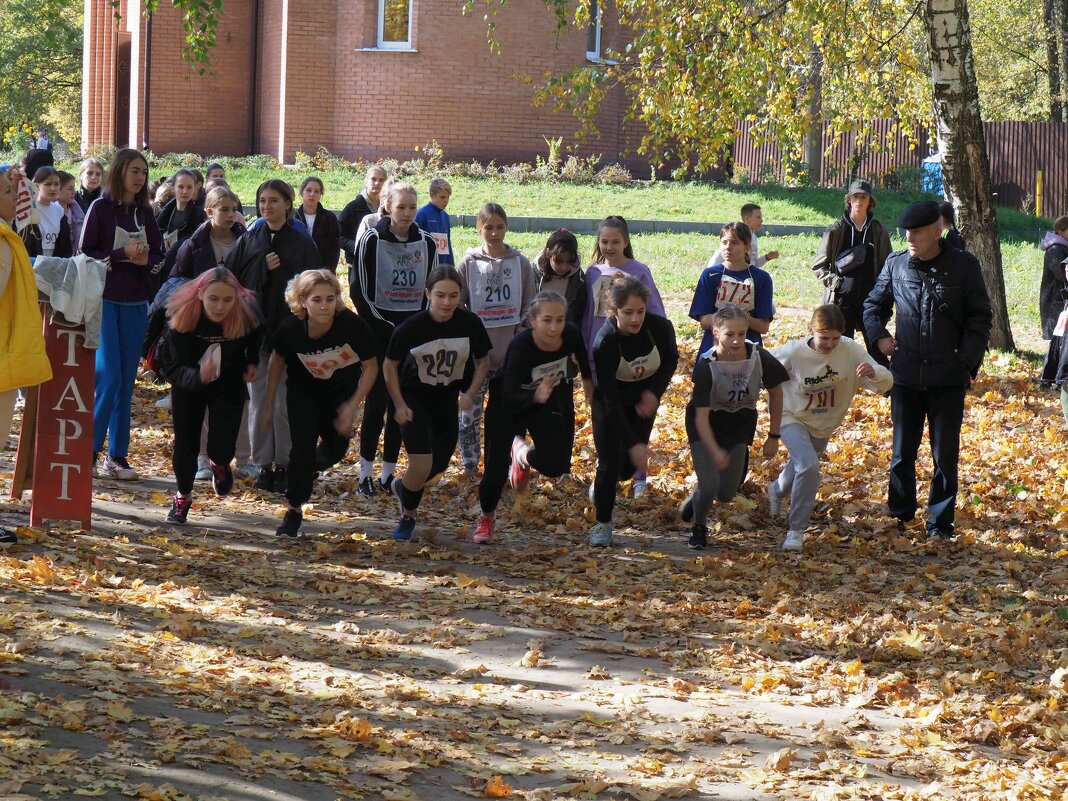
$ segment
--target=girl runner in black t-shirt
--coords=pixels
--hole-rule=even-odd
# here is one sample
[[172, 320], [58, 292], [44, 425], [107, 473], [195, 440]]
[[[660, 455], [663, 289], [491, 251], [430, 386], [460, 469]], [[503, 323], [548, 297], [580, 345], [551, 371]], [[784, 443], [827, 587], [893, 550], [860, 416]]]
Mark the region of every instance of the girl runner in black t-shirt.
[[636, 278], [620, 274], [610, 287], [609, 314], [593, 343], [596, 379], [592, 415], [594, 439], [598, 460], [595, 482], [591, 487], [591, 497], [596, 507], [596, 522], [589, 535], [589, 544], [596, 546], [612, 545], [612, 519], [617, 483], [634, 475], [647, 473], [649, 440], [661, 398], [672, 378], [679, 359], [674, 328], [666, 318], [646, 312], [651, 290]]
[[481, 321], [476, 315], [460, 307], [461, 279], [455, 268], [442, 266], [433, 269], [427, 278], [425, 290], [430, 306], [399, 325], [390, 340], [384, 365], [385, 381], [396, 410], [408, 459], [408, 469], [400, 481], [393, 481], [393, 490], [400, 502], [401, 517], [392, 534], [394, 540], [410, 540], [415, 528], [415, 514], [426, 486], [445, 470], [456, 447], [459, 410], [470, 411], [477, 393], [488, 373], [491, 342]]
[[175, 439], [172, 459], [177, 488], [166, 522], [185, 525], [191, 504], [204, 416], [209, 415], [207, 449], [215, 493], [220, 496], [228, 495], [234, 482], [230, 466], [247, 397], [246, 383], [255, 380], [258, 370], [261, 331], [259, 315], [252, 294], [241, 287], [234, 275], [220, 266], [203, 273], [174, 292], [166, 303], [169, 323], [157, 349], [162, 373], [172, 385], [172, 414]]
[[[485, 472], [479, 486], [480, 513], [473, 538], [476, 543], [492, 543], [496, 510], [506, 477], [507, 453], [488, 446], [498, 438], [509, 443], [511, 450], [511, 468], [508, 478], [517, 493], [526, 490], [532, 467], [550, 478], [569, 473], [574, 439], [573, 381], [580, 373], [587, 398], [592, 398], [592, 386], [584, 341], [578, 328], [566, 323], [567, 304], [563, 296], [554, 291], [543, 291], [534, 297], [528, 317], [531, 328], [516, 335], [508, 347], [502, 371], [502, 389], [500, 394], [491, 394], [486, 414], [487, 420], [501, 420], [501, 431], [491, 436], [488, 423]], [[535, 445], [527, 445], [524, 432], [529, 432]]]
[[307, 270], [291, 280], [286, 289], [286, 300], [294, 316], [281, 321], [274, 338], [274, 349], [269, 362], [264, 416], [268, 422], [273, 415], [276, 393], [284, 371], [287, 376], [286, 402], [290, 423], [291, 446], [286, 491], [288, 506], [276, 535], [298, 537], [302, 520], [302, 507], [310, 498], [315, 474], [339, 462], [347, 451], [356, 413], [374, 382], [378, 371], [378, 344], [367, 324], [345, 306], [338, 279], [331, 269]]

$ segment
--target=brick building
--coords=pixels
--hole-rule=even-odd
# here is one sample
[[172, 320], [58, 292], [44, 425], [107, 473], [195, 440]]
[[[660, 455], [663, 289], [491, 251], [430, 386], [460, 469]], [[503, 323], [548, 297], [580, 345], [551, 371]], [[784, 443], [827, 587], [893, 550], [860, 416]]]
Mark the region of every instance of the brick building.
[[[101, 143], [148, 148], [157, 153], [180, 152], [225, 155], [268, 153], [288, 164], [299, 149], [310, 153], [320, 146], [347, 158], [412, 158], [414, 150], [436, 139], [450, 160], [494, 159], [502, 163], [525, 160], [548, 151], [543, 138], [562, 136], [571, 145], [577, 124], [569, 114], [531, 106], [533, 87], [520, 76], [540, 80], [545, 73], [580, 64], [594, 66], [604, 48], [617, 45], [621, 32], [609, 13], [599, 14], [596, 24], [558, 37], [542, 0], [514, 0], [498, 17], [494, 37], [502, 43], [500, 55], [489, 50], [481, 11], [463, 16], [461, 0], [224, 0], [210, 74], [201, 76], [181, 59], [182, 16], [165, 0], [147, 21], [140, 0], [124, 0], [122, 20], [115, 19], [109, 0], [85, 0], [85, 28], [82, 148]], [[580, 146], [577, 151], [636, 166], [637, 133], [624, 124], [622, 103], [618, 97], [600, 110], [600, 136]]]

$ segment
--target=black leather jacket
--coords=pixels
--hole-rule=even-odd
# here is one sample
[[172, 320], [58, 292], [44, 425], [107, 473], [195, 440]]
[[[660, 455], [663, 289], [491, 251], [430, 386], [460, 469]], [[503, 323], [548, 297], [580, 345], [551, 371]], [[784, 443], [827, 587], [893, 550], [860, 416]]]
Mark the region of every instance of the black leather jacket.
[[[896, 384], [918, 389], [968, 386], [980, 366], [987, 344], [992, 323], [992, 311], [978, 260], [972, 255], [940, 242], [940, 255], [928, 263], [910, 257], [907, 251], [893, 252], [889, 257], [864, 305], [864, 326], [870, 342], [890, 335], [885, 325], [896, 307], [896, 349], [890, 365]], [[918, 270], [925, 272], [938, 297], [932, 297]]]

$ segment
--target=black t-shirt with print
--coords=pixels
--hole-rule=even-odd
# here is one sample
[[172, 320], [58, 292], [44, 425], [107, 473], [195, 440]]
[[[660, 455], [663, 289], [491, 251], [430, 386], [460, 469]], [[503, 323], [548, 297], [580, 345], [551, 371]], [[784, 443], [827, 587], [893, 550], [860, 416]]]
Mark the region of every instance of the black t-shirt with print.
[[458, 394], [469, 386], [474, 371], [474, 360], [484, 358], [491, 350], [491, 342], [483, 324], [476, 314], [458, 307], [449, 320], [438, 323], [432, 318], [429, 311], [421, 311], [397, 326], [390, 340], [387, 351], [388, 358], [399, 362], [399, 382], [404, 396], [418, 398], [424, 403], [454, 402]]
[[520, 332], [512, 339], [507, 351], [503, 373], [503, 396], [509, 411], [514, 414], [521, 414], [539, 406], [534, 401], [534, 395], [542, 379], [551, 375], [556, 383], [546, 407], [571, 406], [573, 402], [573, 381], [580, 373], [583, 378], [590, 378], [591, 374], [583, 338], [579, 330], [574, 326], [569, 324], [564, 327], [561, 348], [551, 351], [541, 350], [534, 341], [533, 331], [528, 329]]
[[309, 336], [307, 320], [292, 316], [285, 319], [278, 326], [274, 341], [274, 350], [286, 360], [288, 385], [313, 398], [325, 398], [338, 405], [355, 394], [362, 372], [361, 361], [380, 356], [376, 338], [367, 323], [350, 310], [345, 309], [336, 316], [330, 331], [315, 340]]

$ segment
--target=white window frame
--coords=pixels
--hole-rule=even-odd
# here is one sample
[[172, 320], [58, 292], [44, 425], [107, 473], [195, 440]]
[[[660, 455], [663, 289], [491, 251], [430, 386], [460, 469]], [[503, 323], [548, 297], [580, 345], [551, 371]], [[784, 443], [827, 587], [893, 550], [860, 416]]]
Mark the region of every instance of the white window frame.
[[383, 50], [403, 50], [407, 51], [412, 49], [412, 30], [414, 15], [413, 0], [407, 0], [408, 6], [408, 27], [406, 41], [388, 41], [384, 39], [385, 34], [386, 0], [378, 0], [377, 5], [378, 13], [376, 42], [376, 49]]
[[593, 14], [587, 29], [587, 48], [589, 43], [590, 28], [593, 29], [595, 49], [586, 51], [586, 57], [588, 61], [598, 62], [602, 61], [601, 51], [602, 43], [602, 13], [600, 0], [593, 0], [592, 5]]

